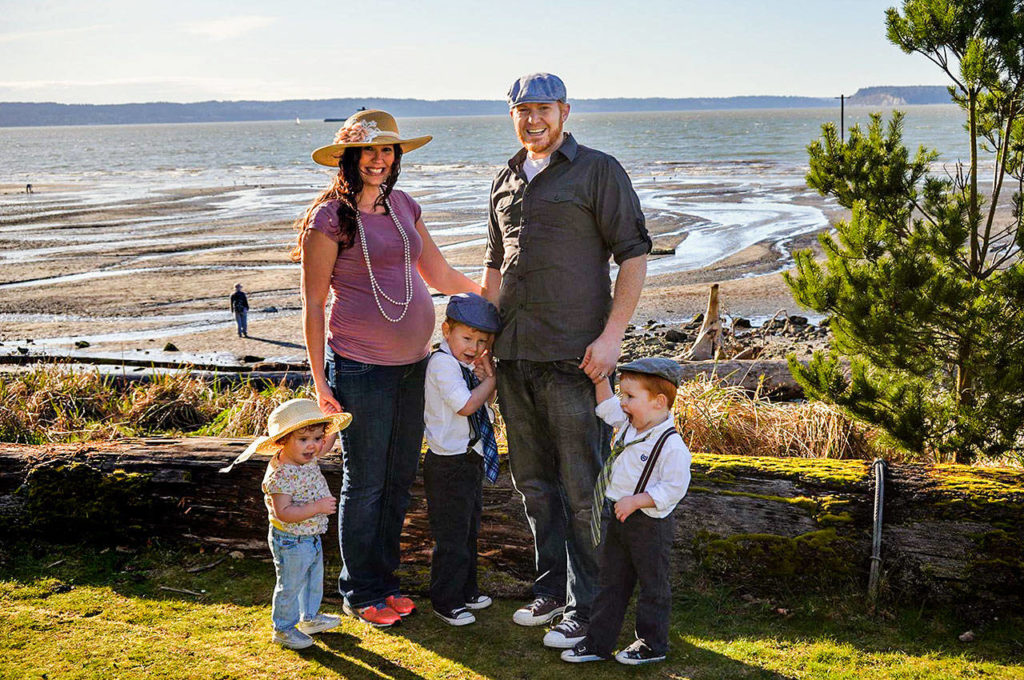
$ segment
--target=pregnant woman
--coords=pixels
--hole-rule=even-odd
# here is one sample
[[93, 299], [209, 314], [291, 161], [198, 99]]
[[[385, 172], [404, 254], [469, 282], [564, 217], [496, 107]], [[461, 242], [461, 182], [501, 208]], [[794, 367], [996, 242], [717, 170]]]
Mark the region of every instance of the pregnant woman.
[[[395, 188], [403, 155], [428, 143], [432, 137], [403, 138], [393, 117], [384, 111], [364, 110], [347, 119], [332, 144], [313, 151], [313, 161], [337, 169], [337, 175], [297, 222], [298, 244], [291, 257], [301, 262], [304, 339], [319, 404], [325, 415], [347, 410], [354, 418], [344, 435], [343, 479], [339, 499], [339, 539], [342, 563], [339, 585], [345, 612], [377, 627], [390, 627], [415, 610], [414, 602], [402, 595], [395, 571], [400, 562], [400, 535], [421, 450], [423, 431], [424, 374], [436, 316], [427, 284], [443, 293], [481, 292], [480, 286], [449, 266], [424, 226], [419, 205], [406, 193]], [[324, 316], [329, 291], [334, 293], [328, 324]]]

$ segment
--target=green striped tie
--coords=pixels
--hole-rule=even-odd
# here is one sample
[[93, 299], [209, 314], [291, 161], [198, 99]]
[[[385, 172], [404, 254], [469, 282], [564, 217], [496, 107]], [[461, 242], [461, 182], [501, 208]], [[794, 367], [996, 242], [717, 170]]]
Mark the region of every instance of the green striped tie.
[[613, 464], [619, 455], [628, 447], [645, 441], [651, 435], [651, 431], [641, 438], [633, 440], [627, 444], [623, 443], [626, 432], [625, 426], [618, 440], [613, 446], [612, 450], [601, 470], [596, 483], [592, 501], [591, 536], [594, 547], [600, 545], [601, 533], [601, 518], [606, 492], [611, 480]]

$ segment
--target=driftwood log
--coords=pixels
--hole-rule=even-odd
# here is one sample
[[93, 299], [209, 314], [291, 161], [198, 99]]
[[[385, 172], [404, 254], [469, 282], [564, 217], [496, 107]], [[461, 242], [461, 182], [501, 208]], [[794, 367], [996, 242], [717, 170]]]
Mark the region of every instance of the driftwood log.
[[[254, 459], [223, 475], [216, 470], [232, 460], [247, 441], [209, 438], [153, 438], [89, 444], [35, 446], [0, 444], [0, 531], [9, 533], [3, 542], [25, 536], [10, 532], [46, 523], [46, 508], [63, 513], [53, 519], [76, 537], [126, 543], [141, 536], [181, 539], [226, 549], [265, 553], [267, 522], [259, 488], [266, 462]], [[862, 589], [866, 586], [871, 544], [873, 479], [866, 461], [765, 458], [695, 454], [691, 490], [676, 511], [675, 569], [690, 579], [695, 572], [738, 585], [746, 590], [841, 586]], [[940, 601], [977, 612], [1020, 607], [1024, 591], [1024, 471], [958, 466], [892, 465], [886, 478], [883, 539], [883, 595]], [[498, 484], [484, 486], [484, 515], [479, 547], [483, 581], [493, 594], [525, 596], [533, 574], [533, 546], [520, 501], [503, 466]], [[421, 484], [417, 481], [403, 536], [404, 570], [422, 586], [429, 562], [431, 542]], [[333, 489], [340, 488], [340, 458], [331, 455], [321, 465]], [[325, 553], [337, 569], [336, 524], [326, 536]], [[110, 507], [94, 508], [97, 497]]]
[[689, 350], [685, 354], [686, 359], [695, 361], [715, 359], [719, 356], [722, 345], [722, 322], [719, 309], [719, 283], [711, 286], [707, 305], [697, 337]]

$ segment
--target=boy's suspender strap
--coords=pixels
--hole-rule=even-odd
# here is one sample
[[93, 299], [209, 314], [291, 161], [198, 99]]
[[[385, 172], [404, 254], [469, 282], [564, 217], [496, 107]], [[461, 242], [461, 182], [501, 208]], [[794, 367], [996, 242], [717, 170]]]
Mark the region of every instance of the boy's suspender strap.
[[659, 438], [655, 444], [634, 490], [634, 495], [643, 493], [652, 474], [657, 461], [665, 444], [670, 436], [678, 433], [674, 427], [665, 431]]

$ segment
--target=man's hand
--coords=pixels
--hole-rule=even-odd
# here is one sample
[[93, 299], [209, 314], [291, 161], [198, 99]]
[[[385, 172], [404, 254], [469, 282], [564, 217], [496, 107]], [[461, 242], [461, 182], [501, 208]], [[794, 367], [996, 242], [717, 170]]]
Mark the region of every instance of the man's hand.
[[587, 346], [583, 360], [579, 366], [594, 383], [598, 382], [612, 373], [616, 366], [617, 361], [621, 353], [622, 338], [609, 337], [603, 334]]

